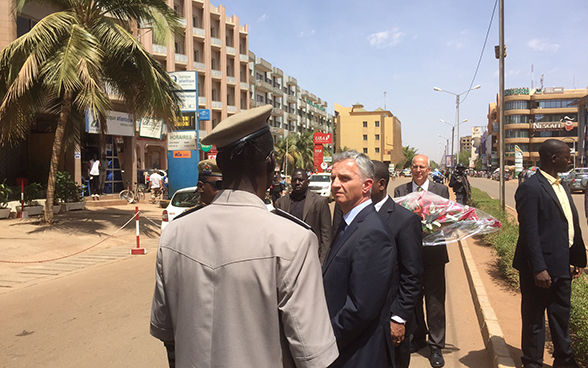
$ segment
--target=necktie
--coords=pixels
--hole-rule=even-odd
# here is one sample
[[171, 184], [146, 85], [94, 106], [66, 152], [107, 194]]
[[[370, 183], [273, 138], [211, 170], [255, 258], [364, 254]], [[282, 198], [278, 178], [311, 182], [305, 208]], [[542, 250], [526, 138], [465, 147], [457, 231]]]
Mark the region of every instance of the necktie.
[[420, 185], [417, 189], [417, 192], [419, 192], [423, 191], [423, 189]]

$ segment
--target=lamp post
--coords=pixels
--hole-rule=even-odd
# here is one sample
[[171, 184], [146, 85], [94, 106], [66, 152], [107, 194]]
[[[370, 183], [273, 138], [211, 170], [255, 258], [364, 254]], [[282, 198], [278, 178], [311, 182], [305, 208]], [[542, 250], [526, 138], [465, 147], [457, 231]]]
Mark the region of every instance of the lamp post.
[[449, 143], [449, 138], [447, 138], [439, 134], [438, 137], [444, 139], [446, 139], [445, 150], [444, 156], [443, 159], [444, 164], [445, 162], [445, 158], [448, 153]]
[[[440, 119], [440, 122], [442, 122], [452, 127], [452, 133], [451, 154], [453, 158], [454, 156], [454, 147], [455, 129], [457, 126], [458, 135], [459, 133], [459, 122], [455, 125], [453, 125], [447, 122], [442, 119]], [[465, 119], [464, 120], [460, 122], [462, 123], [466, 122], [469, 120]], [[455, 164], [455, 157], [454, 159], [454, 166]], [[458, 150], [458, 156], [459, 154], [459, 148]]]
[[[460, 139], [459, 136], [459, 129], [460, 119], [459, 115], [460, 97], [462, 95], [469, 92], [469, 91], [474, 90], [481, 88], [481, 85], [476, 86], [458, 94], [436, 87], [433, 87], [434, 91], [445, 92], [453, 95], [456, 96], [456, 121], [458, 141], [458, 143]], [[461, 146], [458, 149], [458, 155], [461, 150]]]

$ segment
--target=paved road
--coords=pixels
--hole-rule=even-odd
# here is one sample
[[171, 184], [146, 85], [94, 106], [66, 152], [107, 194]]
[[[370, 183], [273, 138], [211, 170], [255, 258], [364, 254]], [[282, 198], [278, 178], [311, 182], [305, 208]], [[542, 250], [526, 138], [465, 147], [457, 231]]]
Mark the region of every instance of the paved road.
[[[469, 178], [471, 185], [479, 189], [488, 193], [492, 197], [498, 199], [500, 191], [500, 186], [499, 182], [484, 178]], [[588, 234], [588, 225], [584, 208], [584, 193], [573, 193], [572, 197], [579, 214], [580, 224], [583, 236]], [[518, 185], [518, 181], [513, 180], [505, 182], [505, 204], [514, 208], [515, 208], [515, 203], [514, 196]]]
[[[154, 266], [156, 241], [153, 239], [144, 246], [150, 251], [147, 255], [110, 260], [103, 264], [93, 264], [72, 273], [49, 275], [33, 285], [8, 291], [0, 295], [0, 367], [20, 368], [53, 367], [65, 368], [74, 367], [166, 367], [165, 351], [162, 345], [148, 334], [150, 306], [154, 283]], [[491, 363], [483, 344], [460, 255], [457, 246], [449, 246], [451, 262], [447, 266], [448, 291], [447, 296], [447, 347], [444, 351], [448, 367], [491, 368]], [[430, 367], [427, 348], [413, 356], [411, 367], [418, 368]], [[390, 190], [405, 181], [396, 180], [390, 183]], [[120, 245], [121, 249], [128, 251], [130, 245]]]

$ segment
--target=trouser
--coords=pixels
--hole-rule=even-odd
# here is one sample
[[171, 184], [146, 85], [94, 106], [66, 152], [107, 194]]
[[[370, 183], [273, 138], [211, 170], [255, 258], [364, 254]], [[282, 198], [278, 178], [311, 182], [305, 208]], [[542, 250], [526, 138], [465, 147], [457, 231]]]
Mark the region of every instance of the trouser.
[[161, 189], [162, 188], [151, 188], [151, 202], [153, 203], [160, 199]]
[[104, 192], [105, 183], [106, 177], [106, 172], [99, 174], [99, 183], [98, 194], [102, 195]]
[[456, 202], [463, 205], [467, 205], [467, 194], [465, 193], [456, 193]]
[[521, 360], [526, 368], [541, 368], [543, 364], [543, 357], [545, 341], [545, 310], [547, 310], [548, 321], [554, 348], [554, 367], [561, 366], [567, 366], [576, 367], [570, 340], [569, 325], [571, 301], [571, 275], [566, 275], [552, 279], [552, 285], [547, 289], [538, 288], [535, 284], [533, 274], [529, 272], [519, 272], [522, 301], [521, 305], [522, 325], [522, 349], [523, 355]]
[[[413, 337], [416, 340], [424, 341], [427, 334], [427, 326], [428, 328], [428, 346], [443, 349], [445, 346], [446, 317], [445, 312], [445, 297], [446, 293], [445, 282], [445, 264], [441, 265], [425, 266], [422, 281], [421, 295], [417, 300], [415, 311], [417, 327]], [[426, 305], [426, 323], [423, 307], [423, 297]]]
[[92, 195], [96, 195], [99, 194], [99, 176], [97, 175], [91, 175], [90, 181], [91, 193]]

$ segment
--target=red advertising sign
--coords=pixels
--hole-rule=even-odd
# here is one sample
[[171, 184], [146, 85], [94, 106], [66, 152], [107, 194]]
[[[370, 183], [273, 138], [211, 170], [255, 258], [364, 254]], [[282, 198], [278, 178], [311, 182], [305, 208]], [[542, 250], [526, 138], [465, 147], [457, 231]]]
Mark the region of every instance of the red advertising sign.
[[314, 141], [315, 145], [318, 144], [332, 144], [332, 134], [323, 133], [319, 132], [315, 132], [314, 135]]
[[323, 172], [323, 169], [320, 168], [321, 163], [322, 165], [323, 159], [323, 145], [321, 144], [315, 144], [314, 149], [314, 165], [315, 171], [318, 170], [318, 172]]

